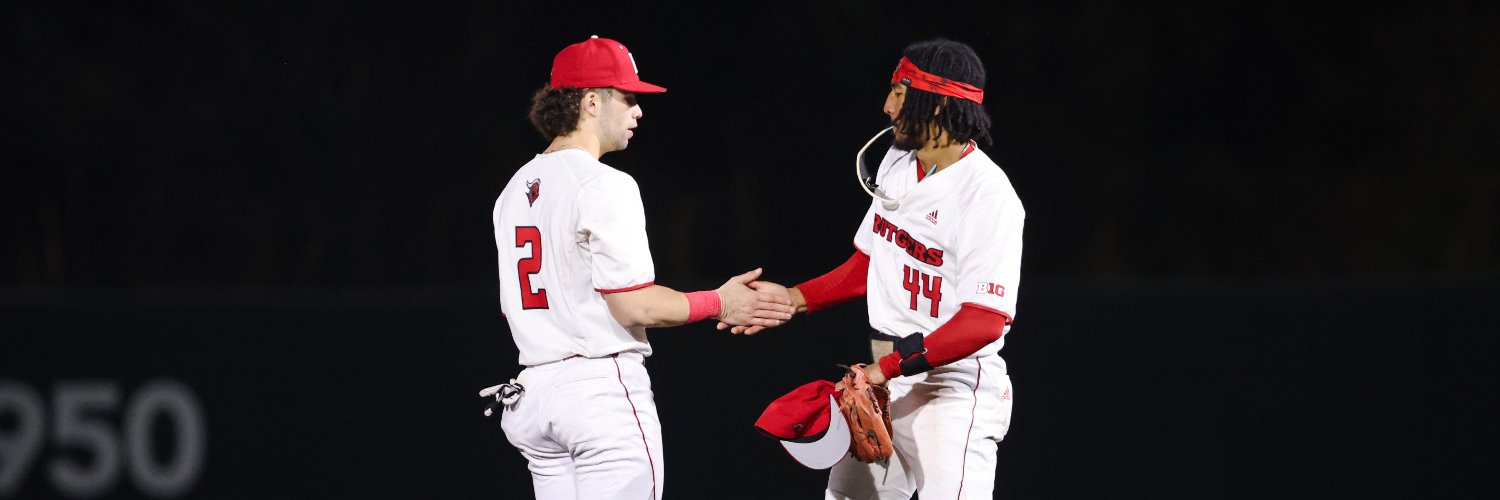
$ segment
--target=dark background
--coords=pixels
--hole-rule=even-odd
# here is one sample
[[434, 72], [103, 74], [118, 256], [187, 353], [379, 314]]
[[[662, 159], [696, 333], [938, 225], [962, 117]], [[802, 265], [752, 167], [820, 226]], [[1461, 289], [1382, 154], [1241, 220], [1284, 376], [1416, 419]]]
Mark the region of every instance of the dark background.
[[[768, 279], [795, 284], [841, 263], [868, 199], [851, 179], [850, 155], [886, 121], [879, 108], [902, 46], [937, 35], [970, 43], [986, 62], [994, 144], [981, 145], [1007, 172], [1029, 212], [1018, 319], [1003, 352], [1018, 388], [1013, 428], [1000, 447], [997, 498], [1214, 498], [1479, 496], [1497, 491], [1493, 310], [1500, 288], [1500, 7], [1490, 3], [1424, 2], [1401, 6], [1079, 2], [907, 3], [844, 0], [816, 4], [639, 5], [355, 2], [111, 5], [23, 2], [0, 7], [4, 131], [0, 192], [0, 376], [46, 395], [59, 382], [108, 379], [128, 391], [154, 377], [191, 385], [205, 406], [209, 454], [191, 497], [529, 498], [525, 466], [474, 392], [515, 375], [515, 349], [498, 314], [490, 208], [506, 178], [545, 145], [524, 118], [530, 93], [544, 83], [554, 53], [593, 34], [620, 40], [633, 51], [643, 78], [671, 90], [641, 98], [644, 116], [629, 149], [603, 158], [640, 181], [659, 282], [683, 290], [711, 288], [737, 272], [764, 265]], [[673, 498], [817, 498], [826, 473], [802, 469], [750, 427], [765, 402], [861, 356], [863, 308], [850, 304], [747, 339], [714, 332], [707, 323], [654, 331], [651, 369], [665, 432], [667, 491]], [[86, 458], [53, 443], [26, 475], [17, 496], [52, 498], [48, 460]], [[124, 476], [107, 497], [142, 496]], [[15, 432], [15, 417], [0, 414], [0, 436]]]

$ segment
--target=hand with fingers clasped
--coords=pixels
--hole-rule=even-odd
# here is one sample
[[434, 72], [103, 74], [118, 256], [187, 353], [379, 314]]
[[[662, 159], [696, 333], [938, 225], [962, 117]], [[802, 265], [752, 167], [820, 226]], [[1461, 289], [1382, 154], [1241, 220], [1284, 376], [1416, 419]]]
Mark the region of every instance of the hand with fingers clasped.
[[[877, 363], [873, 364], [856, 364], [849, 367], [849, 374], [854, 377], [854, 370], [858, 370], [864, 373], [864, 378], [869, 384], [877, 386], [884, 386], [888, 380]], [[835, 390], [841, 392], [845, 390], [850, 378], [846, 377], [838, 382], [835, 387]]]
[[779, 326], [789, 320], [796, 311], [795, 304], [788, 288], [777, 283], [766, 281], [752, 281], [745, 284], [748, 288], [754, 290], [758, 296], [767, 297], [769, 301], [778, 304], [786, 304], [788, 313], [783, 319], [772, 324], [762, 324], [758, 323], [746, 324], [736, 324], [724, 321], [720, 321], [715, 328], [721, 330], [728, 329], [735, 334], [753, 335], [767, 328]]
[[736, 328], [754, 328], [759, 329], [778, 326], [790, 319], [795, 311], [789, 298], [783, 288], [780, 294], [770, 290], [763, 290], [756, 285], [760, 283], [754, 280], [762, 274], [762, 269], [757, 269], [734, 277], [716, 290], [721, 298], [721, 308], [717, 318], [721, 329], [732, 325]]

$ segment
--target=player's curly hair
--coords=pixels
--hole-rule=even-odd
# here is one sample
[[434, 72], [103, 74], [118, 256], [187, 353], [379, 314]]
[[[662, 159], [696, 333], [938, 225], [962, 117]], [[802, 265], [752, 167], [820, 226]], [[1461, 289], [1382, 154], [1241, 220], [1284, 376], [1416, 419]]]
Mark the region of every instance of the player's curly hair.
[[549, 85], [545, 85], [533, 94], [529, 118], [535, 129], [549, 142], [559, 136], [566, 135], [576, 130], [579, 124], [581, 99], [590, 89], [567, 87], [554, 88]]
[[[935, 140], [943, 129], [947, 131], [949, 139], [959, 143], [981, 138], [987, 145], [992, 142], [989, 131], [992, 122], [982, 104], [909, 87], [896, 119], [896, 126], [901, 134], [911, 137], [925, 136]], [[982, 62], [972, 48], [963, 43], [940, 38], [911, 44], [903, 50], [903, 56], [923, 71], [984, 89], [986, 77]], [[934, 110], [940, 108], [941, 112], [934, 116]]]

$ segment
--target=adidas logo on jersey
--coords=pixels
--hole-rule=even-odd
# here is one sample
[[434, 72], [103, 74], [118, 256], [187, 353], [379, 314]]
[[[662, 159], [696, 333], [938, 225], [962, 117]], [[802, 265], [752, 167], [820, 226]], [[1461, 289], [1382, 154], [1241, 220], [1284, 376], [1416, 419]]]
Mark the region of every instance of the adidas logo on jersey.
[[937, 224], [938, 211], [935, 210], [926, 215], [926, 219], [933, 224]]

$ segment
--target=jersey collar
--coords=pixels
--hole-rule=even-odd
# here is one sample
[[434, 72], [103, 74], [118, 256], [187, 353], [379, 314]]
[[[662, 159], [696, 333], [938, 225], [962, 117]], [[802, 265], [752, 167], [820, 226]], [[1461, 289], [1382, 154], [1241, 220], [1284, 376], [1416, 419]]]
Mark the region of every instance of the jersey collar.
[[[917, 181], [920, 182], [927, 176], [925, 167], [924, 169], [919, 159], [915, 159], [915, 154], [914, 159], [917, 166], [916, 171]], [[977, 144], [972, 139], [966, 146], [960, 156], [959, 160], [961, 160], [977, 149]]]

